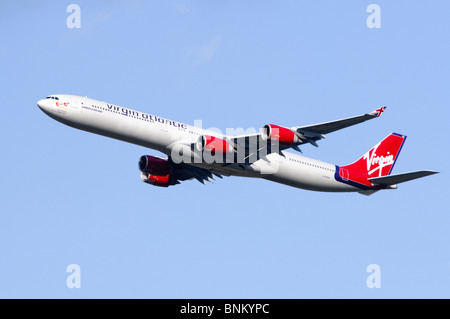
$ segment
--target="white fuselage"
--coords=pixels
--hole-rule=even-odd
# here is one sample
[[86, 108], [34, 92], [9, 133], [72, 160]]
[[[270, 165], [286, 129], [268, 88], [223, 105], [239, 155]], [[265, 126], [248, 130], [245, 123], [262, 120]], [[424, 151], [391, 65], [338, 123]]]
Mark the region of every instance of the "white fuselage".
[[[203, 135], [209, 135], [223, 138], [224, 135], [160, 117], [81, 96], [57, 94], [58, 99], [46, 99], [38, 101], [38, 106], [49, 116], [56, 120], [72, 127], [142, 146], [157, 150], [171, 157], [174, 145], [194, 143]], [[285, 151], [269, 154], [265, 160], [260, 160], [248, 165], [223, 165], [215, 163], [195, 162], [190, 164], [215, 171], [219, 174], [252, 177], [258, 177], [299, 188], [318, 191], [341, 192], [362, 191], [360, 189], [337, 180], [336, 175], [337, 166]]]

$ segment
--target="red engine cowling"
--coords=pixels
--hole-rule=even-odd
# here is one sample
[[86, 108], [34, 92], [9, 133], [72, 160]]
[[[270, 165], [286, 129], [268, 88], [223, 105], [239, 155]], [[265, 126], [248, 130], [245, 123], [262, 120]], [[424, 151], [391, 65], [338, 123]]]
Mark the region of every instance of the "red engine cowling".
[[210, 151], [212, 156], [216, 154], [225, 154], [233, 151], [233, 148], [228, 141], [225, 140], [217, 137], [206, 135], [202, 135], [199, 139], [197, 143], [197, 149], [201, 151], [205, 151], [206, 150]]
[[291, 145], [294, 143], [298, 142], [298, 138], [292, 130], [288, 128], [276, 125], [270, 124], [264, 126], [262, 133], [263, 138], [266, 140], [270, 139], [279, 141], [279, 144], [286, 145]]
[[163, 187], [167, 187], [171, 185], [173, 185], [174, 184], [170, 182], [170, 174], [168, 174], [164, 176], [153, 175], [148, 173], [142, 172], [141, 175], [141, 179], [146, 183], [156, 186]]
[[165, 176], [169, 174], [171, 166], [167, 159], [165, 159], [148, 155], [145, 155], [140, 157], [139, 164], [139, 170], [144, 173], [148, 173], [152, 175], [161, 176]]

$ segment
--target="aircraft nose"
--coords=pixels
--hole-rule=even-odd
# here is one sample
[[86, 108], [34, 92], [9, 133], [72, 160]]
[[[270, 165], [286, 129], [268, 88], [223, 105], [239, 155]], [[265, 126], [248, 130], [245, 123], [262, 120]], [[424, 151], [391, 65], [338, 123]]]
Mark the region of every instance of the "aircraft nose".
[[43, 111], [46, 111], [48, 108], [48, 99], [42, 99], [37, 102], [38, 107]]

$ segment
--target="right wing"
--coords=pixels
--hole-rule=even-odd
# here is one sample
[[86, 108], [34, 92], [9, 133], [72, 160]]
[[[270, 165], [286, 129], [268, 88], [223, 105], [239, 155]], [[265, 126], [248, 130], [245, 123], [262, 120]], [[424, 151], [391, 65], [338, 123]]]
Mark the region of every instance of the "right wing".
[[[188, 156], [182, 161], [186, 163], [196, 163], [193, 158], [200, 155], [194, 150], [201, 150], [208, 149], [217, 153], [227, 153], [223, 166], [228, 166], [231, 164], [250, 164], [260, 159], [264, 159], [267, 155], [275, 152], [284, 156], [281, 151], [290, 148], [301, 152], [299, 145], [309, 143], [317, 147], [317, 141], [321, 139], [325, 138], [325, 134], [369, 120], [379, 117], [384, 111], [386, 107], [382, 107], [374, 111], [362, 115], [329, 122], [305, 126], [289, 127], [278, 126], [273, 124], [265, 125], [263, 130], [258, 133], [235, 136], [217, 136], [201, 135], [197, 141], [187, 140], [183, 140], [177, 141], [168, 146], [172, 154], [179, 154], [182, 150], [183, 157]], [[203, 182], [208, 174], [201, 174], [194, 168], [193, 174], [189, 176]], [[184, 175], [177, 179], [183, 180]]]
[[316, 141], [326, 137], [324, 135], [341, 129], [361, 123], [365, 121], [380, 117], [387, 107], [383, 106], [372, 112], [357, 116], [347, 118], [313, 125], [292, 127], [293, 130], [297, 132], [301, 140], [305, 142], [302, 143], [310, 143], [317, 147]]
[[[299, 145], [309, 143], [317, 147], [318, 147], [317, 141], [325, 138], [325, 134], [326, 134], [354, 125], [379, 117], [386, 109], [385, 105], [372, 112], [357, 116], [342, 119], [328, 122], [304, 126], [288, 127], [278, 127], [282, 131], [292, 135], [292, 143], [288, 144], [283, 144], [281, 141], [278, 148], [280, 151], [285, 149], [292, 148], [301, 152]], [[229, 137], [236, 150], [239, 148], [248, 150], [250, 148], [259, 150], [265, 147], [261, 141], [267, 138], [268, 133], [261, 133]], [[270, 125], [265, 125], [265, 131], [271, 126], [276, 127], [278, 126]], [[268, 150], [267, 154], [271, 153], [271, 150]], [[249, 155], [247, 151], [247, 156]]]

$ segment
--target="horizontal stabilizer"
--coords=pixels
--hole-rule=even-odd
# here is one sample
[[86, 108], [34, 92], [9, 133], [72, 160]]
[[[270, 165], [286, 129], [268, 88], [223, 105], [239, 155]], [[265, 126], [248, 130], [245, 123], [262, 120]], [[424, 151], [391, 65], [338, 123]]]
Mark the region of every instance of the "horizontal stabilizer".
[[422, 170], [424, 171], [418, 171], [412, 172], [393, 175], [384, 176], [382, 177], [370, 178], [367, 180], [374, 184], [386, 185], [390, 185], [397, 184], [408, 181], [434, 174], [439, 173], [435, 171], [426, 170]]

